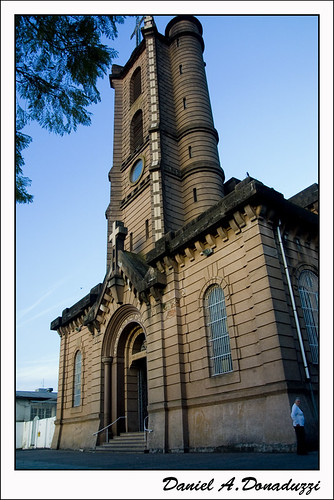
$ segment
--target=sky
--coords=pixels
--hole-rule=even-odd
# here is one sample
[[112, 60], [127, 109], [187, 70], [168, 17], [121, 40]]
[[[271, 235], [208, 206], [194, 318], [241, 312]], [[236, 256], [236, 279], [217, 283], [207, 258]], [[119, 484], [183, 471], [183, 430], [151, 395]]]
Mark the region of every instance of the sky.
[[[245, 178], [246, 172], [288, 198], [319, 180], [324, 208], [332, 195], [332, 120], [332, 86], [331, 14], [326, 11], [326, 2], [98, 2], [2, 2], [2, 36], [6, 36], [6, 46], [9, 53], [13, 38], [11, 19], [12, 13], [44, 13], [52, 5], [52, 13], [110, 13], [111, 4], [117, 9], [117, 14], [137, 14], [153, 13], [159, 31], [163, 34], [168, 21], [177, 13], [195, 14], [203, 25], [204, 57], [215, 127], [219, 135], [219, 153], [226, 180], [232, 177]], [[13, 379], [17, 390], [34, 390], [39, 387], [51, 387], [57, 392], [60, 339], [56, 331], [50, 331], [50, 323], [89, 292], [96, 284], [103, 281], [106, 269], [107, 226], [105, 212], [109, 202], [108, 172], [112, 165], [113, 143], [113, 107], [114, 91], [110, 88], [108, 75], [98, 83], [102, 101], [89, 109], [93, 114], [91, 127], [79, 127], [77, 132], [65, 137], [50, 134], [35, 124], [23, 130], [33, 137], [33, 143], [24, 152], [25, 163], [24, 172], [32, 181], [29, 192], [35, 196], [32, 204], [15, 206], [12, 199], [13, 187], [13, 128], [4, 117], [4, 113], [13, 114], [14, 98], [11, 81], [5, 98], [2, 91], [2, 142], [10, 159], [2, 163], [2, 176], [6, 175], [2, 188], [2, 309], [6, 308], [6, 315], [2, 319], [2, 356], [5, 351], [6, 383]], [[119, 28], [119, 37], [110, 43], [120, 54], [113, 62], [124, 66], [135, 46], [135, 39], [129, 40], [135, 25], [135, 18], [129, 18]], [[320, 35], [322, 62], [320, 80], [321, 109], [320, 118], [320, 166], [318, 162], [318, 19], [315, 15], [321, 11]], [[13, 74], [13, 59], [6, 53], [9, 74]]]

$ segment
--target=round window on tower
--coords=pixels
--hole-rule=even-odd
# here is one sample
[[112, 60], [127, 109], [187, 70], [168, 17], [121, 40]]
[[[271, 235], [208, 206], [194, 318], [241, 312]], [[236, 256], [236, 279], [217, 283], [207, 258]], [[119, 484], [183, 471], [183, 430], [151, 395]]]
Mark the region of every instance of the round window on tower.
[[140, 178], [143, 172], [144, 168], [144, 162], [143, 158], [140, 158], [134, 163], [130, 171], [130, 182], [133, 184], [135, 184]]

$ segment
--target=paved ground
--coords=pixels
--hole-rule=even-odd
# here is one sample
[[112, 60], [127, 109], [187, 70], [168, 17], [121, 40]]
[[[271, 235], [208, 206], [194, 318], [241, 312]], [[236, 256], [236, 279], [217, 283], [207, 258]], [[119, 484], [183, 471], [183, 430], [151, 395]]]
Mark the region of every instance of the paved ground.
[[314, 451], [305, 456], [301, 456], [291, 453], [255, 453], [251, 452], [245, 453], [196, 453], [176, 454], [172, 453], [166, 454], [142, 454], [103, 452], [39, 449], [35, 450], [16, 450], [16, 470], [141, 470], [319, 470], [319, 453]]

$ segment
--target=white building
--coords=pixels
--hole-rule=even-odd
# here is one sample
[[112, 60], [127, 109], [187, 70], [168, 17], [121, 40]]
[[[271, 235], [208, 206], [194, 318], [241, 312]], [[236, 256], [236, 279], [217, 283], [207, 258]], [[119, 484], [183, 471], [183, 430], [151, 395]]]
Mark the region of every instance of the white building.
[[34, 391], [16, 391], [16, 422], [32, 421], [37, 415], [39, 419], [51, 418], [50, 417], [56, 416], [57, 393], [53, 392], [53, 388], [39, 388]]

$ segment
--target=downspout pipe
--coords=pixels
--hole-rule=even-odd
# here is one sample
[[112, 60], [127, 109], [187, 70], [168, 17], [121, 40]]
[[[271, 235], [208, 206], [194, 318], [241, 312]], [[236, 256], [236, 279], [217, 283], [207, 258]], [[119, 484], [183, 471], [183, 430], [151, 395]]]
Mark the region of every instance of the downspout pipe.
[[291, 283], [287, 262], [283, 245], [280, 228], [281, 222], [279, 219], [277, 229], [278, 239], [282, 256], [288, 285], [294, 316], [298, 336], [304, 367], [307, 381], [310, 381], [310, 376], [307, 362], [302, 337], [299, 320], [298, 316]]
[[60, 427], [57, 440], [56, 449], [59, 449], [60, 446], [63, 427], [64, 402], [65, 381], [66, 369], [67, 344], [67, 335], [63, 327], [59, 327], [59, 333], [64, 336], [64, 343], [63, 366], [62, 374], [61, 389], [61, 403], [60, 408], [59, 425]]

